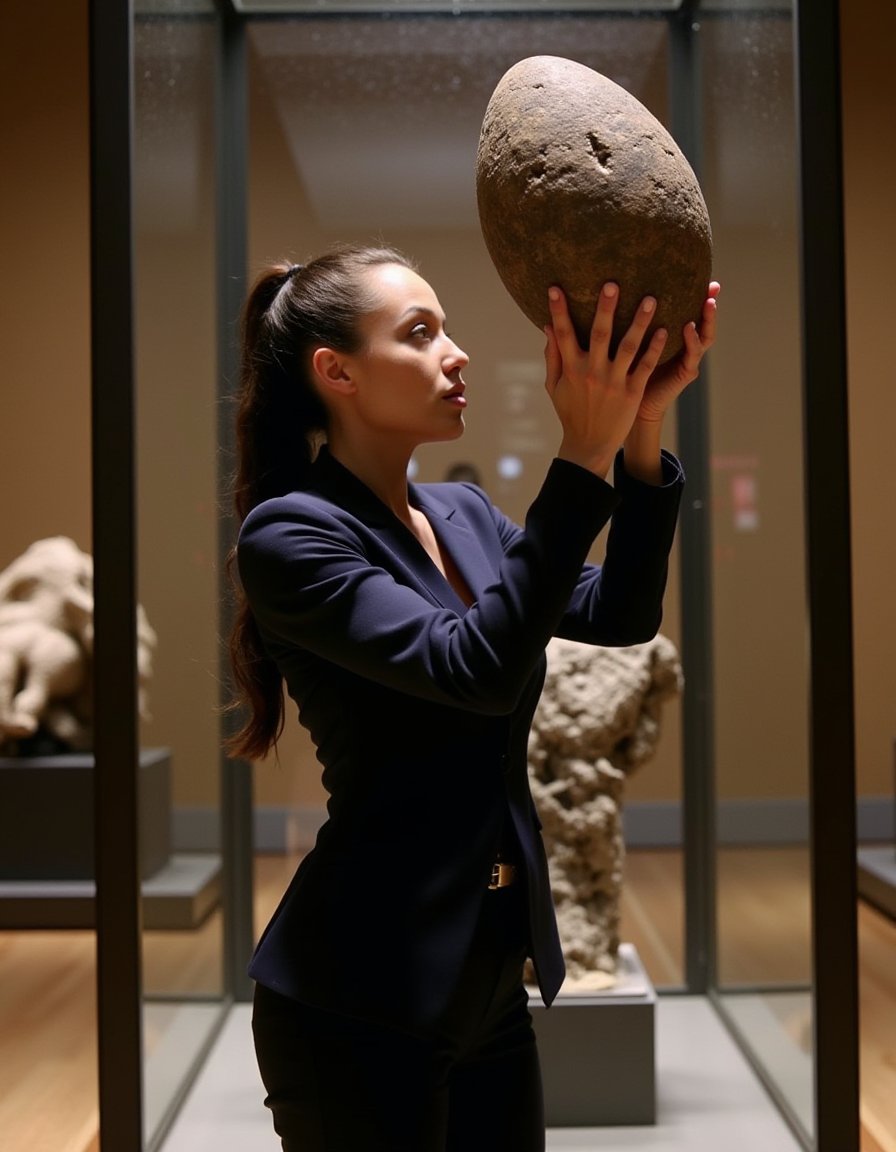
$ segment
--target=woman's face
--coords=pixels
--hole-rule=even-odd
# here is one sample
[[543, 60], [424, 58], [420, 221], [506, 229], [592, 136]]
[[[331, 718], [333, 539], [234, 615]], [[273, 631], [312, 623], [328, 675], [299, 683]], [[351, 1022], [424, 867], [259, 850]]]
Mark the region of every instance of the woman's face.
[[359, 352], [347, 358], [356, 388], [352, 408], [370, 430], [404, 439], [411, 448], [420, 443], [454, 439], [464, 432], [465, 386], [461, 374], [469, 359], [446, 333], [444, 313], [431, 286], [409, 268], [392, 264], [373, 267], [364, 274], [381, 304], [362, 318], [358, 326], [363, 343]]

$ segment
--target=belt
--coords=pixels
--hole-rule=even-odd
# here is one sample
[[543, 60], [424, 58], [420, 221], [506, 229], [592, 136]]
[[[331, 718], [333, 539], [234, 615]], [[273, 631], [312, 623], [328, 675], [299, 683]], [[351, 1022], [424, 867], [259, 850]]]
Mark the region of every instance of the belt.
[[492, 867], [490, 883], [488, 885], [488, 890], [493, 890], [509, 886], [515, 882], [516, 876], [516, 866], [512, 864], [502, 861], [496, 861]]

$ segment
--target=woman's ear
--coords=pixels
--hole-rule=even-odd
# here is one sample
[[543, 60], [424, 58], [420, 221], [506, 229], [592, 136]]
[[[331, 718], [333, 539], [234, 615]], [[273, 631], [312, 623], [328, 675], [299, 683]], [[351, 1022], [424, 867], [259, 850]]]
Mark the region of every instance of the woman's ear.
[[312, 370], [316, 379], [323, 388], [345, 395], [355, 392], [355, 385], [349, 370], [345, 356], [333, 349], [324, 346], [316, 348], [312, 355], [311, 362]]

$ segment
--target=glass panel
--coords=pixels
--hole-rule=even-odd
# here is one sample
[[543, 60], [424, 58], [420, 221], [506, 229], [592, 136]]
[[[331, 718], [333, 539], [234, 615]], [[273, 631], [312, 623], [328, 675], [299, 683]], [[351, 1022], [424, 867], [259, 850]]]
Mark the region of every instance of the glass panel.
[[[620, 83], [664, 121], [668, 111], [668, 31], [663, 18], [570, 14], [458, 17], [386, 14], [264, 20], [250, 25], [250, 273], [281, 256], [303, 262], [335, 241], [383, 239], [410, 254], [437, 291], [453, 333], [472, 359], [466, 372], [470, 414], [462, 443], [426, 445], [413, 461], [418, 480], [441, 480], [455, 464], [471, 464], [496, 503], [515, 520], [521, 520], [558, 445], [557, 424], [544, 393], [543, 335], [518, 310], [498, 278], [482, 240], [475, 193], [476, 148], [486, 104], [503, 73], [522, 58], [546, 53], [577, 60]], [[632, 859], [623, 894], [623, 938], [634, 943], [655, 984], [680, 984], [682, 980], [681, 879], [679, 853]], [[256, 802], [265, 809], [307, 810], [323, 803], [318, 768], [296, 725], [289, 723], [280, 759], [295, 769], [284, 773], [263, 765], [256, 775]], [[652, 808], [673, 808], [681, 800], [678, 707], [671, 701], [663, 708], [662, 733], [655, 761], [627, 783], [627, 799], [649, 802]], [[674, 576], [667, 599], [664, 632], [677, 644], [677, 589]], [[661, 873], [665, 887], [663, 900], [640, 899], [629, 881], [647, 886]]]
[[216, 29], [213, 4], [155, 2], [136, 17], [135, 218], [137, 359], [138, 550], [139, 598], [155, 642], [146, 645], [153, 669], [146, 685], [146, 713], [141, 725], [144, 784], [141, 806], [142, 839], [147, 858], [143, 892], [143, 952], [146, 1139], [150, 1144], [205, 1049], [220, 1016], [223, 994], [219, 771], [217, 573], [214, 107]]
[[802, 408], [792, 12], [737, 3], [701, 17], [700, 38], [704, 84], [704, 179], [715, 231], [716, 273], [723, 284], [727, 325], [712, 362], [711, 437], [717, 829], [717, 975], [721, 1006], [774, 1090], [806, 1137], [813, 1129], [812, 973], [810, 915], [807, 618], [803, 507]]

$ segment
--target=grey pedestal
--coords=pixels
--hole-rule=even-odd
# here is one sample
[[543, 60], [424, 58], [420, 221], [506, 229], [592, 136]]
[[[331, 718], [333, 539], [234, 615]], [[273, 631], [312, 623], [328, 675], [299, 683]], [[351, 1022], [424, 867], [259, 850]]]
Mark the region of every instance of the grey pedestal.
[[[221, 898], [221, 860], [217, 854], [173, 854], [161, 869], [141, 884], [143, 924], [144, 929], [191, 929], [197, 927], [219, 903]], [[93, 929], [95, 922], [95, 885], [92, 880], [58, 881], [0, 881], [0, 930], [51, 929]]]
[[858, 869], [857, 878], [859, 894], [891, 918], [896, 919], [896, 846], [889, 844], [876, 847], [861, 847], [858, 852]]
[[[40, 757], [0, 757], [0, 929], [59, 928], [90, 929], [94, 924], [94, 761], [90, 754]], [[221, 900], [221, 860], [217, 854], [171, 853], [171, 751], [162, 748], [141, 751], [139, 769], [140, 869], [145, 928], [195, 928]]]
[[530, 1005], [539, 1046], [545, 1095], [546, 1124], [550, 1127], [589, 1127], [615, 1125], [650, 1125], [656, 1122], [655, 1025], [656, 994], [633, 945], [622, 944], [619, 955], [619, 978], [612, 988], [597, 993], [579, 994], [562, 992], [547, 1010], [538, 994], [530, 994]]
[[[0, 880], [51, 881], [92, 880], [94, 875], [94, 756], [87, 754], [69, 754], [40, 757], [0, 757]], [[149, 877], [165, 865], [170, 855], [171, 756], [168, 748], [142, 750], [139, 764], [140, 864], [141, 877]]]

